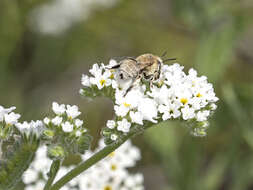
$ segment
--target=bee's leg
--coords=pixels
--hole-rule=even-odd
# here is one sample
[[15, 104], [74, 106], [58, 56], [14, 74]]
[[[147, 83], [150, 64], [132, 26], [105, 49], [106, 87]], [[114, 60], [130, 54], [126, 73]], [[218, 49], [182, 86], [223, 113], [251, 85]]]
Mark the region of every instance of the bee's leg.
[[121, 64], [117, 64], [119, 65], [116, 65], [108, 69], [115, 69], [119, 68]]
[[137, 80], [140, 79], [141, 75], [138, 75], [132, 82], [131, 84], [125, 92], [124, 97], [126, 96], [129, 91], [133, 88]]
[[153, 76], [150, 80], [149, 85], [150, 89], [153, 88], [154, 85], [153, 84], [155, 80], [155, 78]]

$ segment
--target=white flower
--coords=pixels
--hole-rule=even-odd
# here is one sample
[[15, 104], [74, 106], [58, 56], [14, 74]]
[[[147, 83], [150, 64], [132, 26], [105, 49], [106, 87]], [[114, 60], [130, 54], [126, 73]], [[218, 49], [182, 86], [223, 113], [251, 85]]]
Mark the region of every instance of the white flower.
[[173, 103], [170, 103], [166, 105], [159, 105], [158, 109], [160, 113], [163, 113], [162, 119], [165, 120], [167, 120], [171, 118], [178, 118], [181, 114], [180, 110], [178, 109], [180, 108], [179, 104], [175, 103], [171, 104]]
[[88, 76], [83, 74], [81, 80], [81, 84], [86, 87], [89, 87], [91, 85], [90, 80]]
[[43, 122], [47, 125], [52, 121], [47, 117], [46, 116], [43, 120]]
[[20, 132], [27, 135], [28, 137], [31, 134], [35, 134], [38, 138], [42, 133], [44, 128], [44, 124], [40, 120], [34, 121], [32, 120], [30, 123], [26, 121], [25, 121], [22, 123], [18, 123], [15, 125]]
[[110, 59], [108, 66], [108, 68], [112, 68], [114, 66], [118, 65], [117, 61], [113, 59]]
[[110, 78], [110, 76], [113, 74], [108, 70], [107, 70], [102, 74], [97, 74], [101, 72], [96, 73], [95, 77], [91, 77], [90, 79], [90, 83], [97, 86], [99, 88], [97, 89], [102, 89], [103, 87], [111, 85], [112, 81]]
[[82, 134], [80, 130], [77, 130], [75, 134], [77, 136], [75, 137], [80, 137]]
[[138, 112], [136, 112], [130, 111], [130, 117], [133, 123], [137, 123], [138, 124], [143, 125], [143, 117], [142, 113]]
[[115, 105], [114, 107], [115, 113], [117, 116], [121, 116], [122, 117], [126, 116], [130, 109], [127, 104], [125, 105], [119, 105], [121, 106]]
[[116, 124], [114, 120], [108, 120], [106, 124], [107, 127], [111, 129], [115, 128]]
[[30, 169], [24, 173], [23, 180], [23, 182], [27, 184], [27, 183], [31, 183], [37, 180], [38, 178], [38, 174], [39, 174], [36, 170], [32, 168], [33, 169]]
[[41, 136], [43, 132], [45, 126], [44, 126], [43, 122], [39, 120], [35, 121], [32, 120], [30, 123], [31, 129], [32, 129], [32, 133], [36, 134], [37, 137]]
[[211, 109], [212, 110], [216, 110], [217, 106], [215, 103], [213, 103], [210, 105]]
[[118, 136], [115, 134], [111, 134], [111, 140], [115, 141], [116, 139], [117, 141]]
[[102, 72], [102, 68], [100, 68], [98, 64], [94, 64], [92, 68], [92, 69], [89, 70], [90, 73], [94, 76], [99, 76], [97, 75], [101, 76]]
[[210, 115], [210, 111], [209, 110], [205, 110], [203, 111], [199, 111], [196, 115], [197, 122], [198, 121], [204, 121], [208, 119], [206, 118]]
[[67, 133], [74, 131], [73, 130], [73, 126], [70, 122], [66, 121], [66, 122], [62, 124], [62, 130]]
[[56, 116], [56, 117], [51, 120], [51, 121], [54, 125], [58, 126], [62, 123], [63, 119], [62, 117], [58, 116]]
[[22, 122], [24, 123], [17, 123], [16, 126], [21, 133], [25, 133], [29, 134], [31, 129], [30, 124], [26, 121]]
[[4, 114], [4, 119], [7, 125], [13, 125], [17, 123], [19, 118], [20, 118], [21, 115], [20, 114], [16, 114], [13, 112], [12, 112], [8, 114]]
[[154, 123], [157, 123], [157, 121], [153, 119], [156, 119], [157, 117], [157, 103], [153, 100], [149, 98], [143, 98], [140, 102], [138, 106], [138, 111], [142, 114], [143, 118], [143, 119], [148, 120]]
[[81, 127], [83, 125], [83, 121], [79, 119], [77, 119], [75, 120], [75, 124], [77, 127]]
[[53, 102], [52, 105], [52, 110], [53, 110], [55, 114], [59, 115], [63, 115], [61, 114], [65, 113], [65, 105], [63, 104], [59, 105], [57, 102]]
[[78, 107], [75, 105], [72, 106], [68, 105], [67, 104], [67, 109], [66, 110], [67, 116], [71, 118], [72, 119], [73, 119], [80, 115], [81, 113], [80, 111], [79, 113]]
[[4, 118], [4, 115], [9, 113], [16, 109], [17, 108], [13, 106], [9, 108], [5, 108], [0, 105], [0, 122], [2, 122]]
[[129, 122], [124, 118], [122, 121], [119, 121], [117, 122], [118, 126], [117, 128], [118, 130], [126, 133], [129, 132], [130, 126], [131, 128], [131, 123]]
[[182, 113], [182, 116], [184, 120], [188, 120], [194, 118], [195, 116], [195, 110], [194, 109], [187, 106], [181, 109]]

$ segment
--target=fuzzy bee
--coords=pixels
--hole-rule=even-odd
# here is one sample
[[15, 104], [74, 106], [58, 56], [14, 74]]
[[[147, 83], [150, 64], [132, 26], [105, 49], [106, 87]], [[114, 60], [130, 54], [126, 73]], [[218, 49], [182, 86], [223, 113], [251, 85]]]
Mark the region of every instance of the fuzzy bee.
[[131, 57], [124, 59], [123, 60], [119, 62], [119, 64], [112, 67], [109, 69], [118, 69], [119, 73], [119, 77], [124, 80], [131, 79], [132, 79], [131, 85], [128, 87], [124, 95], [124, 96], [132, 89], [139, 79], [144, 79], [150, 82], [151, 87], [153, 83], [153, 82], [159, 79], [161, 70], [161, 66], [163, 62], [171, 60], [176, 60], [175, 58], [167, 59], [163, 61], [161, 57], [149, 53], [138, 56], [137, 58], [131, 58]]

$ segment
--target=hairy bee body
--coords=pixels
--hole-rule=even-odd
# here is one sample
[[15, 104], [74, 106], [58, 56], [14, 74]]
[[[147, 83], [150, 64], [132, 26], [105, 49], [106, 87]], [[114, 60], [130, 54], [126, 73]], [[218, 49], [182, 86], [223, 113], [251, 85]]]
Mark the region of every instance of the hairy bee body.
[[159, 79], [160, 73], [161, 68], [162, 60], [161, 58], [152, 54], [145, 54], [138, 56], [136, 59], [137, 62], [141, 71], [141, 73], [146, 80], [150, 80], [153, 81]]
[[[120, 74], [119, 75], [121, 79], [132, 79], [132, 83], [126, 91], [125, 95], [130, 91], [136, 82], [137, 81], [142, 78], [146, 80], [150, 81], [150, 83], [151, 87], [154, 81], [159, 79], [161, 70], [161, 66], [163, 62], [161, 58], [158, 56], [149, 53], [138, 56], [135, 60], [135, 58], [127, 58], [121, 61], [120, 61], [118, 65], [112, 67], [111, 69], [118, 69]], [[167, 59], [170, 60], [176, 60], [174, 59]]]
[[136, 78], [138, 76], [139, 72], [139, 68], [137, 63], [136, 60], [128, 58], [126, 59], [125, 59], [121, 61], [120, 60], [119, 66], [120, 78], [123, 79]]

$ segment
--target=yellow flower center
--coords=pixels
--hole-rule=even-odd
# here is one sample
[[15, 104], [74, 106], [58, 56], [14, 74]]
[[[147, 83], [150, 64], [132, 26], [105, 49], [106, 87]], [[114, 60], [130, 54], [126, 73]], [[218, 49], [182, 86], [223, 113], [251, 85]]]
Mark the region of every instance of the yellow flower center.
[[126, 107], [130, 107], [130, 104], [129, 104], [125, 102], [122, 104]]
[[199, 93], [195, 96], [198, 97], [202, 97], [202, 94]]
[[112, 73], [109, 78], [112, 79], [114, 79], [114, 74]]
[[104, 190], [112, 190], [112, 187], [108, 185], [107, 184], [104, 188]]
[[158, 87], [160, 87], [164, 84], [164, 80], [162, 80], [158, 82]]
[[105, 84], [105, 80], [103, 79], [102, 79], [99, 81], [102, 86]]
[[107, 156], [112, 157], [115, 155], [115, 152], [112, 152]]
[[180, 101], [184, 106], [188, 101], [186, 98], [181, 98]]
[[114, 164], [111, 165], [111, 170], [115, 171], [117, 168], [118, 167]]

